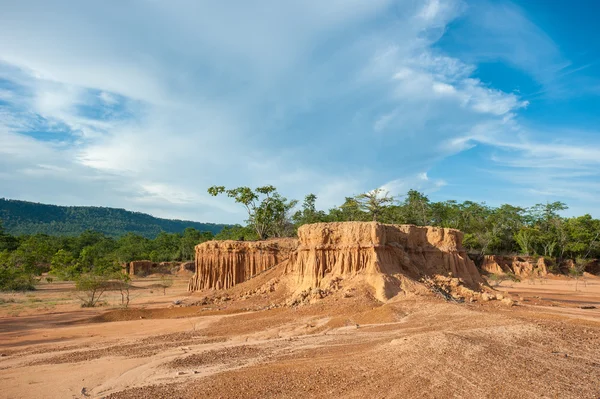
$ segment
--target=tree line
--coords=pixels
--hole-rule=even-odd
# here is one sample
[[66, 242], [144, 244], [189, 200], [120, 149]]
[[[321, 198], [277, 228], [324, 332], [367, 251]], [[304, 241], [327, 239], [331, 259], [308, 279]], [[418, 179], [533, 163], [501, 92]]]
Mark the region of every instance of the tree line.
[[161, 232], [153, 240], [130, 232], [116, 239], [100, 232], [86, 231], [77, 236], [53, 236], [41, 234], [14, 236], [9, 234], [4, 230], [0, 220], [0, 290], [24, 290], [33, 288], [37, 276], [46, 272], [58, 279], [75, 280], [82, 276], [100, 276], [113, 275], [120, 272], [123, 264], [135, 260], [150, 260], [154, 262], [173, 261], [186, 261], [194, 259], [194, 247], [199, 243], [215, 238], [213, 232], [202, 232], [192, 228], [187, 228], [181, 233], [171, 233]]
[[186, 227], [192, 227], [200, 231], [209, 231], [216, 235], [224, 226], [218, 224], [158, 218], [147, 214], [114, 208], [85, 206], [60, 206], [0, 198], [0, 219], [2, 219], [5, 230], [14, 235], [30, 235], [39, 233], [57, 236], [77, 236], [88, 230], [100, 232], [112, 237], [117, 238], [128, 233], [134, 233], [149, 238], [154, 238], [162, 231], [169, 233], [175, 233], [183, 231]]
[[254, 190], [248, 187], [230, 189], [220, 186], [214, 186], [207, 191], [214, 196], [224, 194], [245, 207], [248, 215], [247, 224], [227, 227], [219, 234], [222, 238], [251, 240], [275, 237], [294, 236], [298, 227], [306, 223], [356, 221], [377, 221], [383, 223], [425, 225], [459, 229], [465, 233], [463, 245], [472, 254], [516, 254], [545, 256], [557, 259], [600, 258], [600, 221], [588, 214], [576, 217], [563, 217], [559, 214], [569, 208], [562, 202], [540, 203], [527, 208], [506, 204], [496, 207], [470, 201], [458, 202], [453, 200], [437, 202], [432, 201], [423, 193], [413, 190], [396, 199], [381, 189], [346, 198], [342, 204], [326, 211], [316, 209], [317, 197], [313, 194], [307, 195], [297, 211], [298, 201], [283, 198], [273, 186], [260, 187]]

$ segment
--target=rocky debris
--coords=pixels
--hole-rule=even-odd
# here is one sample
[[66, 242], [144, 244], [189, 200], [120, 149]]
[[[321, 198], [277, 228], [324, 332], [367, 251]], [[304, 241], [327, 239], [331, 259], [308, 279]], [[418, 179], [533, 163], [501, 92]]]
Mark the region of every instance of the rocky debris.
[[180, 347], [183, 345], [193, 345], [223, 342], [225, 338], [214, 338], [203, 336], [195, 332], [179, 332], [174, 333], [145, 338], [136, 343], [116, 345], [88, 350], [79, 350], [41, 359], [30, 363], [30, 365], [61, 364], [65, 363], [86, 362], [96, 359], [109, 356], [134, 357], [147, 357], [168, 349]]
[[262, 296], [264, 297], [276, 290], [278, 285], [279, 281], [278, 279], [274, 279], [261, 286], [257, 288], [242, 292], [238, 297], [240, 299], [247, 299], [256, 296]]
[[[241, 346], [225, 347], [227, 348], [209, 350], [199, 353], [176, 359], [167, 364], [167, 367], [175, 369], [190, 368], [194, 368], [200, 366], [206, 366], [216, 364], [231, 363], [246, 359], [260, 356], [264, 351], [260, 348], [252, 346], [242, 345]], [[179, 373], [184, 373], [186, 372], [180, 371]]]
[[332, 293], [330, 290], [323, 290], [319, 288], [315, 287], [316, 288], [308, 289], [304, 290], [298, 293], [285, 304], [288, 306], [293, 307], [310, 304], [315, 302], [328, 296]]
[[247, 280], [287, 259], [297, 246], [297, 240], [290, 238], [282, 238], [256, 242], [244, 241], [209, 241], [196, 246], [196, 263], [195, 274], [190, 280], [188, 287], [189, 291], [197, 291], [207, 289], [227, 289]]
[[492, 294], [487, 293], [483, 293], [482, 295], [481, 293], [481, 299], [483, 302], [487, 302], [491, 300], [495, 300], [496, 299], [494, 295]]
[[552, 266], [552, 262], [544, 257], [524, 256], [511, 256], [485, 255], [480, 268], [485, 272], [499, 275], [506, 274], [513, 274], [518, 277], [541, 277], [548, 274], [548, 269]]
[[515, 302], [510, 298], [502, 298], [501, 301], [504, 304], [510, 307], [515, 305]]
[[475, 302], [481, 293], [478, 292], [466, 287], [464, 281], [459, 278], [455, 278], [451, 276], [442, 276], [438, 275], [433, 277], [425, 277], [419, 280], [431, 291], [447, 301], [460, 302], [467, 300], [470, 302]]

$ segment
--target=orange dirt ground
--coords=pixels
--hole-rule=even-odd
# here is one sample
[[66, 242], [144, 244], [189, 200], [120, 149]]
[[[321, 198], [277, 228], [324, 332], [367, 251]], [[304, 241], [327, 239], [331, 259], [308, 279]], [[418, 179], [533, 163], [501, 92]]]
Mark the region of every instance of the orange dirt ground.
[[[529, 279], [518, 283], [505, 282], [494, 288], [517, 301], [511, 308], [498, 301], [454, 303], [433, 297], [406, 297], [383, 304], [366, 288], [356, 287], [350, 295], [332, 295], [300, 307], [274, 307], [280, 300], [265, 292], [241, 301], [244, 283], [224, 294], [212, 292], [187, 293], [187, 279], [178, 277], [166, 293], [154, 286], [159, 280], [151, 278], [135, 279], [130, 310], [118, 309], [119, 292], [110, 292], [106, 297], [107, 305], [93, 309], [80, 309], [71, 283], [42, 283], [37, 291], [27, 294], [0, 294], [0, 398], [295, 398], [300, 397], [399, 398], [600, 398], [600, 278], [588, 277], [585, 283], [568, 278]], [[266, 273], [252, 282], [256, 287], [272, 278]]]

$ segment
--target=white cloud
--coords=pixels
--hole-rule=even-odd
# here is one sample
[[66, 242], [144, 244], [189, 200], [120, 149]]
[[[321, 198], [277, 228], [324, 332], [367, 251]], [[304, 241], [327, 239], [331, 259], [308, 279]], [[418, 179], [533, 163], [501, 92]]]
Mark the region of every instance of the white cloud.
[[[245, 216], [242, 209], [225, 200], [208, 197], [206, 188], [217, 183], [229, 186], [275, 184], [286, 197], [300, 199], [310, 191], [318, 195], [318, 206], [329, 209], [347, 197], [380, 186], [398, 194], [411, 188], [433, 192], [446, 185], [444, 179], [428, 177], [427, 171], [442, 159], [490, 139], [486, 132], [476, 134], [471, 127], [488, 125], [511, 130], [518, 111], [528, 105], [516, 94], [502, 92], [473, 77], [477, 64], [445, 54], [434, 46], [452, 20], [465, 10], [463, 2], [446, 0], [396, 2], [391, 0], [282, 2], [273, 0], [232, 4], [185, 1], [106, 3], [56, 1], [52, 6], [55, 12], [47, 13], [48, 2], [28, 0], [5, 6], [0, 16], [0, 34], [13, 39], [0, 42], [0, 77], [15, 83], [17, 89], [0, 88], [0, 99], [11, 102], [10, 108], [0, 109], [0, 140], [0, 152], [7, 155], [0, 163], [1, 195], [49, 202], [110, 205], [205, 221], [241, 222]], [[20, 134], [38, 129], [56, 130], [57, 141], [44, 141]], [[507, 148], [500, 132], [491, 146]], [[14, 169], [13, 178], [1, 173]]]
[[411, 189], [423, 192], [427, 194], [435, 193], [447, 184], [443, 179], [429, 179], [427, 172], [420, 172], [415, 175], [406, 177], [402, 179], [398, 179], [388, 182], [380, 187], [383, 191], [388, 192], [394, 197], [399, 198], [405, 195]]
[[114, 105], [118, 103], [118, 99], [112, 94], [105, 91], [102, 91], [99, 95], [98, 97], [106, 104], [110, 105]]

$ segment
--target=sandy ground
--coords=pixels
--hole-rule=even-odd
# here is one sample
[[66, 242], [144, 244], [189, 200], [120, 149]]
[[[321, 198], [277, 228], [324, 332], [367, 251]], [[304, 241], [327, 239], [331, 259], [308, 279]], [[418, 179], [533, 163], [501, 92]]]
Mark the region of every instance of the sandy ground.
[[269, 295], [247, 301], [223, 300], [202, 305], [203, 293], [191, 295], [185, 291], [187, 279], [179, 278], [167, 292], [151, 287], [157, 282], [151, 278], [135, 281], [130, 310], [118, 309], [119, 295], [115, 291], [107, 294], [105, 307], [81, 310], [70, 283], [45, 283], [31, 294], [0, 294], [0, 398], [295, 398], [300, 397], [427, 398], [600, 398], [600, 278], [588, 278], [585, 285], [566, 278], [526, 281], [516, 284], [505, 282], [495, 288], [518, 301], [516, 306], [508, 307], [496, 301], [455, 304], [432, 298], [408, 298], [383, 305], [360, 291], [351, 297], [331, 296], [307, 306], [271, 308]]

